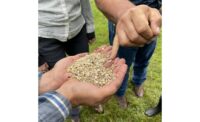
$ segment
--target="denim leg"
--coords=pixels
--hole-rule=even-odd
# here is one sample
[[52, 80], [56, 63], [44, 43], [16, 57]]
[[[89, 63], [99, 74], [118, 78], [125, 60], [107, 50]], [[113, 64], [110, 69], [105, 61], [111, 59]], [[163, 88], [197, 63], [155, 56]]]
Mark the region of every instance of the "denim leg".
[[128, 67], [127, 71], [123, 80], [122, 84], [118, 90], [116, 94], [116, 95], [120, 96], [124, 96], [127, 86], [129, 77], [129, 70], [134, 60], [134, 58], [138, 49], [138, 48], [121, 47], [120, 47], [119, 46], [118, 57], [120, 58], [124, 58]]
[[147, 72], [147, 68], [149, 63], [149, 61], [152, 56], [156, 46], [156, 40], [158, 39], [156, 39], [149, 44], [147, 44], [143, 47], [138, 49], [138, 51], [137, 51], [134, 63], [133, 70], [134, 70], [133, 75], [133, 81], [132, 79], [133, 83], [137, 86], [140, 86], [146, 79]]
[[114, 38], [115, 34], [115, 25], [110, 21], [108, 21], [108, 25], [109, 37], [109, 42], [111, 46], [113, 43]]
[[[52, 69], [56, 62], [65, 57], [66, 57], [65, 50], [63, 44], [64, 46], [64, 43], [59, 41], [60, 40], [55, 39], [45, 38], [39, 37], [39, 57], [42, 57], [45, 62], [47, 62], [48, 66], [49, 64], [49, 69]], [[39, 60], [41, 60], [40, 58]]]
[[[120, 58], [124, 58], [126, 62], [126, 63], [128, 66], [128, 68], [123, 81], [120, 87], [116, 93], [117, 96], [124, 96], [127, 86], [129, 75], [129, 71], [130, 67], [132, 64], [136, 53], [138, 49], [138, 48], [123, 47], [119, 47], [118, 53], [118, 57]], [[109, 41], [111, 45], [113, 44], [113, 40], [115, 35], [115, 27], [112, 23], [112, 22], [109, 21], [108, 25], [109, 29]]]
[[77, 107], [73, 107], [71, 110], [71, 117], [78, 117], [80, 113], [80, 107], [79, 106]]

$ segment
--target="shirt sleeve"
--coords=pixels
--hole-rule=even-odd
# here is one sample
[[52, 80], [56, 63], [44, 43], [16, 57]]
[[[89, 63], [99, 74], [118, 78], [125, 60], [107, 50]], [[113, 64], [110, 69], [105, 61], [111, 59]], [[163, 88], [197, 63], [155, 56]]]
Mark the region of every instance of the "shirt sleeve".
[[64, 121], [69, 115], [71, 109], [71, 105], [70, 103], [65, 97], [54, 91], [52, 91], [43, 94], [39, 96], [39, 111], [38, 115], [39, 119], [39, 122], [64, 122]]
[[94, 20], [90, 4], [90, 1], [88, 0], [80, 0], [81, 4], [82, 14], [84, 18], [86, 23], [86, 27], [87, 33], [92, 33], [96, 30], [93, 29], [95, 29], [94, 24]]

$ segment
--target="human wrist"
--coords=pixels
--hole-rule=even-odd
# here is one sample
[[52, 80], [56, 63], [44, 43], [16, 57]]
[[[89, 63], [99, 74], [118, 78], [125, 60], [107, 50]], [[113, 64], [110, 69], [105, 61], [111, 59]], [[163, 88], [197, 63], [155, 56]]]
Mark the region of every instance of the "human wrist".
[[52, 75], [51, 71], [44, 73], [41, 77], [39, 83], [39, 94], [45, 93], [46, 92], [50, 90], [53, 84], [52, 85], [53, 81]]
[[[67, 86], [69, 87], [62, 87], [62, 86], [55, 91], [60, 94], [69, 100], [71, 104], [72, 103], [73, 105], [73, 100], [75, 95], [74, 94], [70, 85]], [[71, 80], [68, 80], [69, 83]]]
[[116, 24], [118, 21], [124, 14], [125, 13], [131, 9], [136, 7], [136, 5], [132, 3], [128, 0], [124, 0], [126, 1], [118, 1], [121, 3], [117, 4], [118, 12], [116, 12]]
[[[103, 12], [106, 17], [114, 23], [116, 24], [121, 17], [124, 13], [124, 12], [133, 7], [135, 7], [135, 5], [128, 0], [95, 0], [97, 7]], [[113, 7], [110, 7], [111, 6]]]

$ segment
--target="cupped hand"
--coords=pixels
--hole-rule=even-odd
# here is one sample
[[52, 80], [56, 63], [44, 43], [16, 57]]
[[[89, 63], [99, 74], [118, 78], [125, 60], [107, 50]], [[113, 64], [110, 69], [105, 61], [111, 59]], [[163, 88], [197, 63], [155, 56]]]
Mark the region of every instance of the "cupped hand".
[[68, 67], [72, 64], [78, 59], [88, 54], [86, 53], [81, 53], [83, 54], [79, 54], [74, 56], [69, 56], [58, 61], [53, 68], [54, 69], [52, 69], [48, 72], [44, 73], [40, 80], [39, 87], [39, 94], [41, 94], [45, 92], [58, 89], [61, 85], [71, 77], [71, 74], [67, 72], [67, 67]]
[[72, 104], [73, 105], [84, 105], [95, 106], [101, 103], [105, 102], [117, 91], [120, 86], [122, 82], [124, 77], [127, 70], [127, 66], [124, 59], [118, 59], [118, 58], [114, 60], [114, 72], [115, 80], [110, 82], [110, 83], [100, 88], [90, 83], [82, 82], [79, 81], [75, 79], [70, 78], [68, 81], [69, 82], [66, 82], [58, 89], [56, 91], [66, 97]]
[[101, 53], [107, 55], [108, 59], [105, 63], [104, 65], [105, 67], [109, 67], [113, 64], [113, 60], [115, 57], [112, 58], [112, 59], [110, 58], [112, 51], [112, 49], [113, 47], [109, 45], [102, 45], [102, 46], [96, 49], [96, 51], [95, 49], [93, 53]]

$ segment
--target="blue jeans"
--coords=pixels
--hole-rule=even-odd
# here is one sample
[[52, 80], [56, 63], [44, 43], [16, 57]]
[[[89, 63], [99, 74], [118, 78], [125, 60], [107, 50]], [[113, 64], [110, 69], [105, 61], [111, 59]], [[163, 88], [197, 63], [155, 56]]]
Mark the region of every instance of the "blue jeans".
[[[123, 96], [125, 93], [127, 86], [127, 84], [129, 76], [129, 71], [132, 64], [133, 64], [133, 68], [134, 74], [133, 72], [133, 77], [132, 81], [134, 85], [139, 86], [146, 80], [147, 70], [147, 69], [149, 62], [150, 58], [151, 58], [156, 46], [156, 43], [157, 39], [155, 39], [149, 44], [147, 44], [143, 47], [121, 47], [120, 45], [118, 52], [118, 57], [120, 58], [124, 58], [126, 61], [127, 66], [128, 64], [128, 69], [121, 86], [118, 90], [116, 94], [118, 96]], [[109, 30], [109, 40], [111, 45], [112, 45], [115, 34], [115, 26], [111, 23], [113, 22], [109, 22], [108, 24]]]

